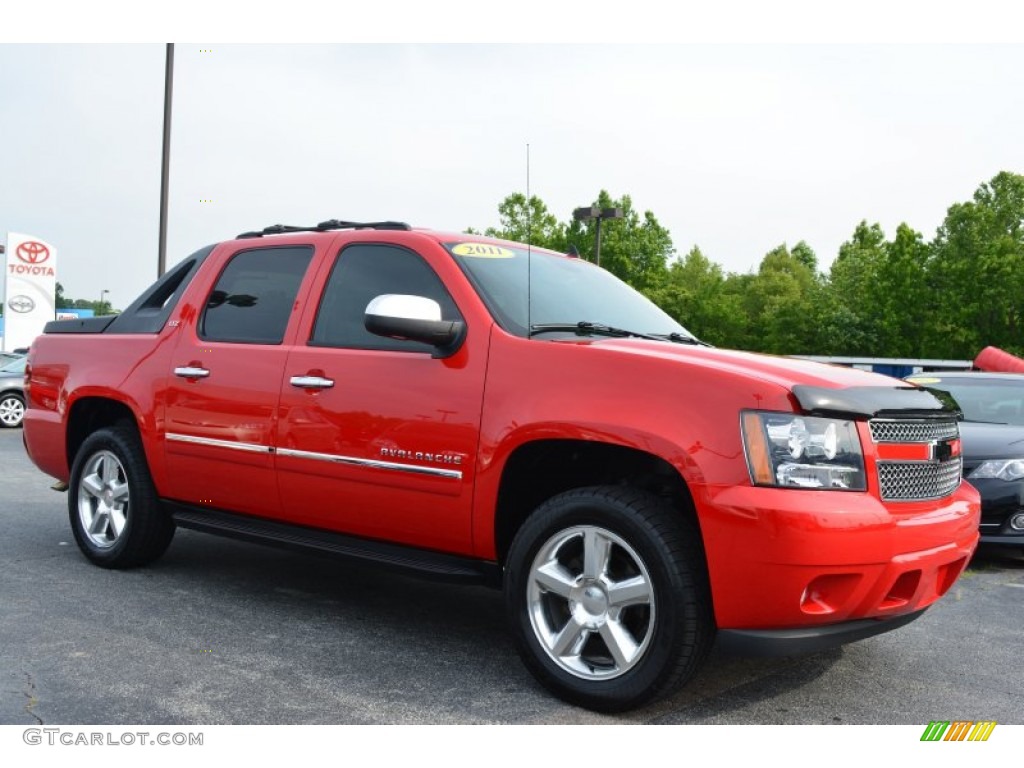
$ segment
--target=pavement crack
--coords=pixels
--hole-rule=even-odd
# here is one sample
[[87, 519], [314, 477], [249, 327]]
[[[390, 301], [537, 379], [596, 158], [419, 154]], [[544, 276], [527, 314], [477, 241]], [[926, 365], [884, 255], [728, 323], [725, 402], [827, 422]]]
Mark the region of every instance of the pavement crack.
[[25, 673], [26, 681], [26, 688], [24, 693], [28, 701], [24, 708], [26, 713], [35, 719], [39, 725], [44, 725], [43, 720], [32, 710], [39, 702], [35, 695], [35, 683], [30, 673]]

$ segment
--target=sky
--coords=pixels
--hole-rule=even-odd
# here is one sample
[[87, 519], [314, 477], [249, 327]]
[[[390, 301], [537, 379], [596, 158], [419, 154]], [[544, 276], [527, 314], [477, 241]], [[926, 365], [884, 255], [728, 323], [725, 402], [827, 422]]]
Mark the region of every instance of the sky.
[[[605, 189], [615, 197], [627, 194], [668, 228], [680, 257], [694, 245], [729, 272], [751, 272], [771, 248], [805, 240], [826, 268], [860, 221], [879, 222], [890, 237], [903, 221], [931, 240], [951, 204], [969, 200], [978, 186], [1003, 170], [1024, 173], [1024, 45], [980, 40], [985, 34], [937, 34], [904, 43], [882, 33], [837, 41], [808, 27], [798, 35], [750, 33], [674, 41], [638, 39], [634, 14], [625, 44], [606, 41], [617, 20], [565, 28], [564, 43], [552, 31], [525, 43], [486, 35], [434, 30], [393, 42], [380, 39], [281, 43], [256, 33], [249, 44], [227, 24], [208, 30], [218, 41], [175, 44], [168, 237], [168, 266], [204, 245], [275, 223], [307, 225], [329, 218], [406, 221], [415, 226], [451, 231], [498, 225], [497, 203], [512, 192], [526, 192], [528, 144], [530, 189], [563, 221]], [[166, 38], [180, 27], [98, 35], [69, 29], [50, 40], [35, 34], [0, 42], [0, 242], [11, 232], [35, 235], [58, 248], [58, 278], [70, 298], [99, 299], [102, 291], [121, 309], [156, 278]]]

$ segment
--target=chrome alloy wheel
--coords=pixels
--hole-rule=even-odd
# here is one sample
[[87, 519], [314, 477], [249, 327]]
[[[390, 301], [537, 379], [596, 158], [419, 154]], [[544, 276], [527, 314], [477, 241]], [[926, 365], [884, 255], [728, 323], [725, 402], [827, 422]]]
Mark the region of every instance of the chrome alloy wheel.
[[22, 422], [24, 416], [25, 406], [21, 398], [14, 395], [10, 395], [0, 399], [0, 423], [7, 427], [18, 427]]
[[77, 504], [81, 528], [90, 542], [98, 548], [107, 549], [116, 543], [126, 528], [129, 503], [129, 488], [124, 467], [115, 454], [107, 450], [101, 450], [91, 456], [82, 471], [82, 479], [79, 485]]
[[653, 636], [656, 619], [654, 593], [648, 570], [636, 551], [619, 536], [606, 529], [594, 526], [576, 526], [559, 532], [545, 542], [534, 559], [529, 573], [527, 598], [532, 627], [538, 641], [549, 657], [562, 669], [584, 680], [613, 679], [627, 672], [640, 662]]

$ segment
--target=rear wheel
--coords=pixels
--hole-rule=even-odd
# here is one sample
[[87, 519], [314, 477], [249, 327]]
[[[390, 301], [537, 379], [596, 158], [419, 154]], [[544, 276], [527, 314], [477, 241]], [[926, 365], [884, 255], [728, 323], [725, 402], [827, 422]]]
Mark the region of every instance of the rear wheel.
[[712, 643], [714, 628], [700, 535], [694, 522], [660, 498], [632, 488], [596, 487], [571, 491], [552, 498], [535, 511], [518, 533], [509, 552], [505, 586], [507, 612], [523, 660], [541, 683], [557, 695], [573, 703], [605, 712], [632, 708], [678, 687], [697, 671]]
[[111, 568], [128, 568], [148, 563], [162, 555], [172, 539], [175, 529], [173, 521], [159, 502], [134, 425], [124, 422], [112, 427], [98, 430], [84, 441], [73, 462], [68, 498], [70, 522], [78, 546], [88, 559], [101, 566]]

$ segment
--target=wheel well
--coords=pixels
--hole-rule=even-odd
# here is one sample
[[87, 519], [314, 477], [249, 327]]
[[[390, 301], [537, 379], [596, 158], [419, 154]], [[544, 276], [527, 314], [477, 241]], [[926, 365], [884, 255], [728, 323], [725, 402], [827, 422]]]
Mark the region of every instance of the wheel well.
[[66, 448], [68, 467], [72, 466], [76, 455], [84, 440], [96, 430], [114, 425], [125, 420], [136, 426], [137, 422], [134, 415], [129, 407], [122, 403], [104, 398], [85, 397], [77, 401], [72, 407], [68, 420]]
[[613, 444], [573, 440], [545, 440], [529, 443], [516, 449], [507, 462], [502, 476], [496, 508], [495, 540], [499, 562], [504, 562], [513, 538], [527, 517], [547, 498], [575, 488], [600, 485], [623, 485], [646, 490], [668, 499], [682, 513], [696, 517], [689, 489], [678, 471], [666, 461], [650, 453]]

